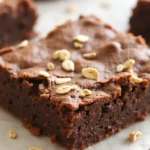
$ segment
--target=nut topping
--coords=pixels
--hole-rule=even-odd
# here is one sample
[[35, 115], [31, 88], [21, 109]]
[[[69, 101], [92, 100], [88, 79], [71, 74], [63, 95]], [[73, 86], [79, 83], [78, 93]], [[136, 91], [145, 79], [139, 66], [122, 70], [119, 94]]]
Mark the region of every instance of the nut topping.
[[122, 72], [124, 69], [124, 65], [123, 64], [119, 64], [117, 67], [117, 72]]
[[64, 62], [63, 60], [62, 66], [64, 70], [69, 71], [74, 71], [75, 68], [74, 63], [73, 61], [69, 60], [65, 60]]
[[66, 60], [70, 59], [70, 52], [69, 51], [64, 49], [65, 50], [61, 50], [59, 55], [59, 59], [63, 61]]
[[88, 67], [90, 68], [83, 68], [82, 71], [82, 75], [86, 78], [96, 80], [99, 76], [99, 71], [94, 68]]
[[142, 136], [142, 132], [138, 131], [134, 131], [129, 134], [129, 138], [131, 142], [135, 142], [136, 141], [138, 137]]
[[82, 44], [78, 42], [74, 42], [74, 47], [77, 48], [83, 48], [83, 44]]
[[57, 78], [55, 81], [56, 84], [63, 84], [71, 81], [71, 78]]
[[12, 139], [16, 139], [17, 135], [16, 132], [10, 129], [9, 132], [9, 137]]
[[45, 94], [48, 94], [49, 92], [48, 88], [47, 90], [46, 88], [44, 91]]
[[70, 59], [70, 52], [68, 50], [64, 49], [62, 50], [58, 50], [54, 52], [52, 57], [54, 58], [52, 59], [59, 59], [63, 61], [66, 60]]
[[59, 59], [60, 51], [62, 50], [58, 50], [54, 52], [52, 56], [53, 59]]
[[72, 85], [71, 89], [74, 90], [75, 90], [79, 87], [76, 85]]
[[72, 90], [76, 90], [77, 89], [77, 85], [72, 85], [74, 86], [69, 85], [66, 85], [59, 87], [56, 89], [56, 93], [59, 94], [65, 94], [71, 91]]
[[88, 41], [89, 39], [89, 37], [85, 35], [80, 34], [76, 36], [72, 39], [75, 41], [79, 42], [80, 43], [84, 43]]
[[140, 84], [143, 80], [143, 79], [133, 76], [132, 78], [131, 78], [134, 83]]
[[55, 67], [53, 63], [48, 63], [47, 66], [47, 70], [50, 71], [55, 69]]
[[23, 48], [27, 46], [29, 42], [27, 41], [29, 40], [25, 40], [21, 42], [17, 47], [19, 48]]
[[96, 53], [94, 52], [90, 53], [83, 54], [84, 59], [85, 58], [90, 59], [96, 58]]
[[121, 72], [125, 70], [126, 71], [130, 73], [133, 73], [133, 65], [135, 64], [135, 60], [131, 59], [127, 60], [124, 64], [119, 64], [117, 67], [117, 72]]
[[127, 72], [128, 72], [132, 74], [134, 71], [133, 72], [133, 67], [129, 68], [128, 67]]
[[127, 60], [124, 64], [124, 69], [132, 68], [135, 63], [135, 60], [131, 59]]
[[39, 72], [40, 76], [46, 77], [46, 78], [50, 77], [50, 74], [48, 72], [44, 71], [41, 71]]
[[85, 89], [80, 92], [80, 97], [82, 97], [87, 96], [92, 94], [91, 90]]

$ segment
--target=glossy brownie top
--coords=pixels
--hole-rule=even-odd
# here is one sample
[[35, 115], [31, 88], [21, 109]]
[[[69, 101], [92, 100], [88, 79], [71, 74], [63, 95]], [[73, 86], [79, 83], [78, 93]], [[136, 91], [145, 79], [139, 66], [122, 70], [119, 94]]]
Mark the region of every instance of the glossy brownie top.
[[45, 80], [38, 86], [39, 96], [49, 96], [51, 102], [58, 105], [60, 107], [65, 106], [72, 110], [77, 110], [80, 106], [89, 104], [95, 101], [109, 101], [121, 95], [122, 88], [121, 87], [126, 84], [135, 84], [145, 86], [148, 78], [149, 78], [150, 66], [149, 68], [150, 51], [141, 37], [135, 37], [130, 34], [121, 34], [114, 30], [110, 25], [106, 24], [94, 16], [90, 16], [86, 17], [82, 16], [76, 22], [69, 21], [50, 32], [46, 38], [35, 42], [29, 43], [25, 41], [16, 47], [10, 47], [2, 49], [1, 52], [0, 63], [2, 68], [6, 69], [11, 74], [11, 78], [22, 79], [38, 83], [38, 81]]

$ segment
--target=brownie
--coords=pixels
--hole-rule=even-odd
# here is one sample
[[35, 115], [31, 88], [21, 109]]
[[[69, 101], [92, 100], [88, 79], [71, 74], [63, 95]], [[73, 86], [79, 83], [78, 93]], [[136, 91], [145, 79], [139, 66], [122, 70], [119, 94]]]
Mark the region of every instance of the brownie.
[[34, 37], [37, 34], [33, 31], [33, 27], [35, 23], [37, 18], [37, 14], [35, 6], [32, 0], [4, 0], [0, 1], [0, 48], [14, 44], [17, 42]]
[[130, 32], [131, 32], [136, 35], [141, 35], [145, 38], [147, 42], [150, 42], [150, 0], [138, 0], [137, 6], [133, 9], [133, 14], [130, 19]]
[[72, 150], [76, 150], [83, 149], [90, 145], [107, 137], [127, 127], [137, 121], [144, 120], [150, 109], [150, 51], [144, 41], [141, 37], [136, 37], [130, 34], [119, 33], [109, 25], [105, 23], [101, 20], [94, 16], [81, 16], [76, 22], [68, 21], [63, 25], [58, 27], [48, 34], [46, 38], [41, 40], [27, 43], [22, 43], [15, 47], [8, 47], [1, 50], [0, 63], [0, 92], [1, 94], [0, 105], [19, 118], [28, 129], [35, 135], [45, 135], [51, 137], [52, 142], [57, 141]]

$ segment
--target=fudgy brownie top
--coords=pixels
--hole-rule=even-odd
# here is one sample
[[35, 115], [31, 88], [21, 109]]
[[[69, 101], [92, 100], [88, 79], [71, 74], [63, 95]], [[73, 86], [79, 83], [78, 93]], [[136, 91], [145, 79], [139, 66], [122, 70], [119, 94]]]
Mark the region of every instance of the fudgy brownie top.
[[80, 106], [89, 104], [95, 101], [109, 101], [121, 95], [121, 86], [128, 84], [137, 84], [137, 86], [141, 85], [142, 87], [146, 86], [147, 81], [150, 70], [149, 63], [150, 55], [150, 51], [141, 37], [135, 37], [130, 34], [122, 34], [115, 31], [112, 27], [93, 16], [89, 16], [87, 17], [81, 16], [79, 20], [75, 22], [69, 21], [63, 25], [58, 27], [53, 31], [49, 33], [47, 37], [36, 42], [29, 43], [28, 41], [24, 41], [16, 47], [5, 48], [0, 51], [1, 53], [0, 61], [1, 67], [7, 70], [10, 74], [12, 78], [21, 79], [34, 82], [43, 81], [38, 87], [39, 93], [38, 91], [39, 96], [49, 96], [51, 102], [61, 107], [65, 106], [72, 110], [77, 110]]

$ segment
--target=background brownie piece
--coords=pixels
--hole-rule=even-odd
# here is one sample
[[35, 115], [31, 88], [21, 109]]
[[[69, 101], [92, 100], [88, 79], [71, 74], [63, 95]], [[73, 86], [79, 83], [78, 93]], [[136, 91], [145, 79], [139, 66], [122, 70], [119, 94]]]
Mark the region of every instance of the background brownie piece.
[[145, 38], [147, 42], [150, 42], [150, 0], [139, 0], [136, 7], [133, 10], [133, 14], [130, 20], [130, 32], [131, 32], [136, 35], [141, 35]]
[[[49, 136], [57, 140], [73, 150], [82, 149], [93, 143], [103, 139], [123, 129], [136, 121], [143, 120], [150, 110], [150, 87], [149, 83], [150, 79], [150, 51], [145, 44], [142, 38], [119, 33], [113, 29], [110, 25], [106, 24], [94, 16], [85, 17], [81, 16], [80, 19], [74, 22], [69, 21], [65, 24], [56, 28], [55, 30], [48, 34], [47, 38], [16, 48], [5, 48], [0, 57], [0, 90], [1, 96], [0, 101], [0, 105], [8, 110], [21, 119], [27, 128], [33, 133], [37, 135], [42, 134]], [[62, 67], [63, 59], [69, 59], [69, 55], [75, 66], [72, 71], [67, 71]], [[85, 78], [82, 72], [84, 68], [95, 68], [96, 73], [88, 73], [95, 77], [94, 80], [88, 78], [88, 74]], [[65, 86], [71, 87], [70, 91], [63, 94], [59, 88]], [[65, 48], [69, 51], [63, 50], [66, 53], [60, 57], [60, 50]], [[123, 70], [117, 72], [118, 65], [124, 65]], [[87, 95], [80, 94], [84, 89], [88, 89]], [[134, 59], [128, 65], [123, 63], [130, 59]], [[91, 52], [95, 54], [93, 58], [89, 57]], [[63, 78], [72, 78], [68, 82]], [[54, 67], [48, 63], [54, 63]], [[134, 79], [133, 75], [139, 77]], [[77, 36], [81, 34], [85, 36]]]
[[22, 40], [25, 39], [31, 38], [35, 36], [35, 32], [32, 31], [37, 18], [37, 13], [34, 4], [32, 0], [4, 0], [4, 1], [0, 3], [0, 47], [9, 46], [7, 45], [13, 44]]

